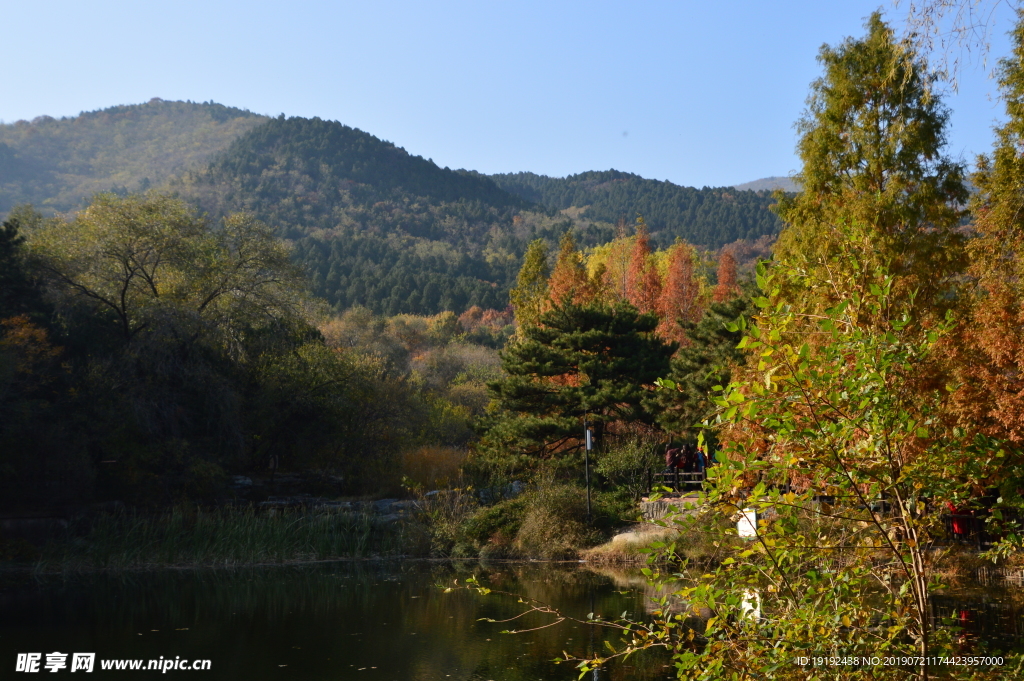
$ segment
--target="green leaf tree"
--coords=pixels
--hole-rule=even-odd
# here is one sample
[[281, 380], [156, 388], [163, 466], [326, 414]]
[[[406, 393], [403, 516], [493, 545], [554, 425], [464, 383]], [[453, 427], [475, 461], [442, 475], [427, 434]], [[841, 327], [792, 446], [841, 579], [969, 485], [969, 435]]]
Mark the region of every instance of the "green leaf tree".
[[[740, 344], [756, 356], [756, 371], [731, 384], [717, 399], [719, 427], [725, 429], [725, 454], [712, 472], [707, 502], [729, 514], [742, 508], [756, 511], [760, 520], [747, 544], [723, 539], [720, 569], [702, 576], [679, 596], [714, 613], [702, 634], [710, 643], [686, 659], [686, 668], [695, 674], [704, 667], [762, 672], [812, 652], [841, 656], [916, 655], [915, 674], [924, 680], [931, 673], [922, 658], [956, 651], [951, 630], [937, 628], [931, 613], [931, 595], [937, 587], [943, 552], [935, 550], [946, 534], [941, 517], [948, 505], [962, 506], [978, 491], [994, 484], [1007, 473], [1007, 444], [967, 432], [944, 419], [950, 394], [944, 387], [921, 385], [918, 371], [952, 324], [924, 326], [908, 312], [912, 305], [893, 302], [893, 277], [884, 272], [850, 274], [883, 282], [869, 296], [852, 295], [820, 316], [796, 312], [782, 299], [790, 278], [805, 276], [790, 268], [779, 266], [759, 277], [767, 296], [756, 300], [763, 311]], [[852, 674], [878, 679], [879, 669], [869, 667]], [[750, 600], [756, 600], [764, 619], [749, 616]], [[826, 338], [811, 345], [806, 340], [812, 333]], [[730, 598], [729, 590], [749, 598]]]
[[535, 324], [541, 313], [547, 293], [547, 283], [549, 275], [549, 268], [547, 258], [547, 247], [543, 239], [536, 239], [530, 243], [525, 254], [523, 265], [519, 272], [516, 285], [510, 292], [510, 302], [515, 311], [516, 320], [520, 329]]
[[963, 270], [963, 240], [956, 230], [967, 198], [962, 166], [943, 156], [949, 112], [934, 92], [935, 78], [908, 41], [898, 41], [876, 11], [868, 20], [866, 37], [848, 39], [838, 47], [822, 46], [819, 58], [826, 73], [813, 83], [807, 109], [798, 126], [801, 135], [798, 146], [803, 168], [796, 178], [803, 191], [795, 196], [778, 195], [777, 212], [785, 224], [775, 249], [777, 258], [821, 270], [813, 281], [822, 283], [810, 296], [830, 306], [827, 282], [837, 263], [832, 261], [840, 241], [851, 237], [843, 228], [857, 223], [867, 228], [860, 232], [859, 258], [869, 264], [868, 272], [884, 265], [896, 277], [899, 291], [919, 290], [918, 304], [932, 305], [950, 276]]
[[29, 242], [36, 267], [47, 276], [51, 298], [65, 314], [74, 316], [76, 308], [105, 316], [124, 344], [131, 344], [141, 333], [174, 334], [179, 340], [217, 337], [219, 342], [229, 346], [242, 329], [283, 317], [300, 317], [299, 275], [282, 243], [264, 225], [245, 215], [229, 216], [217, 229], [195, 214], [183, 201], [160, 195], [118, 197], [111, 194], [98, 195], [84, 211], [69, 219], [57, 218], [34, 232]]
[[742, 317], [750, 318], [755, 310], [750, 290], [725, 302], [712, 303], [698, 323], [689, 322], [682, 325], [690, 342], [680, 349], [672, 359], [670, 371], [662, 385], [667, 389], [655, 392], [655, 399], [659, 407], [657, 418], [659, 424], [664, 430], [696, 439], [702, 423], [715, 412], [713, 387], [726, 385], [730, 382], [733, 369], [746, 363], [748, 352], [737, 347], [744, 333], [734, 324]]

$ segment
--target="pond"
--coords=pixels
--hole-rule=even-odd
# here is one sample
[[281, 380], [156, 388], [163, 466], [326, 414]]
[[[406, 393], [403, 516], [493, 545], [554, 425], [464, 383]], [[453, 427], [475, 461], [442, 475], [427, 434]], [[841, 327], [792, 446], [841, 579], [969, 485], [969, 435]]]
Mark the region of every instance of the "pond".
[[[0, 592], [0, 663], [8, 672], [25, 653], [39, 653], [38, 672], [47, 673], [48, 653], [66, 653], [58, 673], [72, 674], [73, 653], [95, 653], [94, 672], [86, 678], [155, 678], [166, 674], [200, 679], [422, 681], [540, 681], [577, 679], [573, 666], [551, 662], [564, 651], [581, 657], [604, 649], [604, 639], [618, 647], [621, 638], [613, 632], [571, 622], [535, 629], [553, 621], [552, 616], [534, 613], [510, 623], [490, 623], [480, 618], [508, 619], [526, 609], [513, 598], [461, 590], [446, 594], [441, 586], [476, 574], [482, 584], [551, 604], [572, 617], [585, 618], [589, 612], [612, 620], [623, 614], [643, 620], [650, 606], [645, 581], [638, 573], [568, 564], [460, 564], [412, 562], [342, 562], [235, 569], [173, 570], [95, 574], [8, 583]], [[1019, 648], [1023, 634], [1014, 585], [1001, 583], [960, 588], [934, 598], [935, 624], [954, 622], [963, 629], [965, 653], [984, 641], [1004, 649]], [[645, 681], [675, 677], [666, 652], [649, 650], [587, 677], [604, 681]], [[120, 661], [171, 666], [166, 672], [103, 669], [104, 662]], [[172, 668], [175, 663], [209, 660], [209, 669], [195, 672]], [[511, 635], [500, 632], [510, 628], [535, 630]], [[3, 678], [36, 678], [4, 673]]]
[[[640, 579], [633, 584], [571, 565], [543, 564], [450, 565], [425, 562], [387, 563], [341, 562], [291, 567], [286, 566], [223, 570], [180, 570], [90, 575], [9, 586], [0, 593], [0, 663], [9, 671], [20, 653], [40, 653], [39, 671], [46, 674], [47, 654], [58, 652], [68, 654], [59, 673], [70, 675], [74, 653], [95, 653], [94, 671], [88, 678], [156, 678], [160, 671], [103, 670], [104, 660], [159, 660], [210, 660], [210, 670], [188, 671], [171, 668], [165, 674], [202, 679], [421, 681], [543, 681], [578, 677], [572, 665], [551, 663], [563, 651], [580, 656], [603, 647], [603, 635], [617, 645], [619, 636], [570, 622], [521, 634], [501, 634], [506, 628], [528, 629], [552, 622], [552, 616], [535, 613], [512, 623], [488, 623], [479, 618], [505, 619], [523, 612], [523, 605], [511, 598], [460, 591], [445, 593], [439, 586], [477, 573], [482, 583], [550, 603], [572, 616], [585, 618], [590, 612], [612, 619], [624, 613], [643, 618], [646, 603]], [[643, 653], [598, 674], [595, 678], [640, 680], [673, 678], [666, 654], [660, 651]]]

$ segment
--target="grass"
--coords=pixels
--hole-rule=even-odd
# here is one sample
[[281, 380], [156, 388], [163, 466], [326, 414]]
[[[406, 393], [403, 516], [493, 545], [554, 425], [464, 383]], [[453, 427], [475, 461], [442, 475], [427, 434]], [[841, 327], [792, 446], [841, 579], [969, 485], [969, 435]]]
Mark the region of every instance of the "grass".
[[100, 516], [86, 525], [69, 528], [67, 535], [48, 543], [36, 564], [39, 571], [112, 570], [162, 566], [231, 566], [347, 558], [360, 558], [402, 554], [415, 531], [400, 522], [383, 522], [373, 516], [335, 511], [294, 511], [258, 512], [252, 508], [206, 510], [189, 507], [176, 507], [170, 511], [156, 515], [125, 513]]

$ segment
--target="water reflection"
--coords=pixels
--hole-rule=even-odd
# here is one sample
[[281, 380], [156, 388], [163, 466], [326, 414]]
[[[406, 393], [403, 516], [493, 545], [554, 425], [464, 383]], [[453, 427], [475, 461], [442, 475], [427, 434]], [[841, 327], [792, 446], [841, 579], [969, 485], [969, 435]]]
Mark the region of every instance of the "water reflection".
[[[572, 623], [516, 635], [499, 634], [511, 625], [480, 622], [480, 618], [505, 619], [521, 612], [522, 605], [508, 599], [463, 591], [445, 594], [434, 585], [474, 574], [487, 585], [550, 603], [572, 616], [585, 618], [590, 611], [611, 619], [625, 612], [644, 617], [644, 592], [624, 590], [606, 576], [571, 567], [544, 565], [473, 565], [338, 563], [299, 567], [258, 568], [228, 571], [169, 571], [89, 576], [9, 588], [0, 593], [0, 665], [13, 665], [17, 652], [96, 652], [97, 659], [144, 658], [212, 659], [212, 671], [202, 673], [203, 679], [343, 679], [437, 681], [517, 681], [577, 678], [572, 666], [556, 666], [550, 661], [565, 651], [579, 656], [603, 649], [605, 637], [618, 644], [616, 634]], [[644, 653], [592, 676], [603, 681], [663, 679], [670, 675], [665, 654]], [[549, 623], [550, 616], [532, 614], [514, 623], [519, 630]], [[99, 670], [94, 675], [125, 678], [134, 674]], [[133, 675], [156, 676], [157, 671]]]
[[[0, 664], [10, 668], [18, 652], [95, 652], [98, 659], [211, 659], [213, 668], [202, 679], [422, 681], [536, 681], [577, 679], [573, 666], [555, 666], [551, 661], [564, 651], [580, 657], [603, 651], [605, 638], [618, 646], [618, 635], [607, 630], [570, 623], [511, 636], [499, 633], [505, 628], [528, 629], [549, 623], [551, 617], [535, 613], [509, 624], [482, 623], [481, 618], [506, 619], [524, 610], [515, 600], [463, 591], [446, 594], [435, 586], [473, 575], [488, 586], [552, 604], [570, 616], [584, 618], [591, 612], [611, 620], [624, 613], [641, 620], [649, 616], [650, 599], [666, 593], [649, 585], [639, 572], [545, 564], [464, 564], [356, 562], [238, 570], [162, 571], [87, 576], [0, 588]], [[959, 627], [965, 653], [978, 649], [1018, 648], [1024, 635], [1016, 589], [974, 586], [959, 587], [933, 599], [934, 624]], [[666, 653], [652, 650], [587, 676], [596, 681], [642, 681], [672, 677]], [[103, 672], [97, 663], [96, 677], [155, 677], [158, 672]], [[765, 616], [758, 594], [746, 594], [752, 617]]]

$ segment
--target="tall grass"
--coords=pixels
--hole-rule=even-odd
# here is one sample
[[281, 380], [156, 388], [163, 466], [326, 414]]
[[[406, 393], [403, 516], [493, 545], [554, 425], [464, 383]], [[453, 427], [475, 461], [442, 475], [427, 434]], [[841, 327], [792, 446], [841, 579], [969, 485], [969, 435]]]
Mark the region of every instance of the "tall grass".
[[68, 534], [45, 547], [37, 565], [39, 570], [125, 569], [152, 566], [224, 566], [325, 559], [399, 555], [408, 543], [409, 528], [401, 522], [385, 522], [373, 516], [331, 510], [258, 512], [252, 508], [206, 510], [188, 507], [177, 507], [160, 515], [145, 515], [130, 512], [100, 516], [87, 525], [69, 528]]

